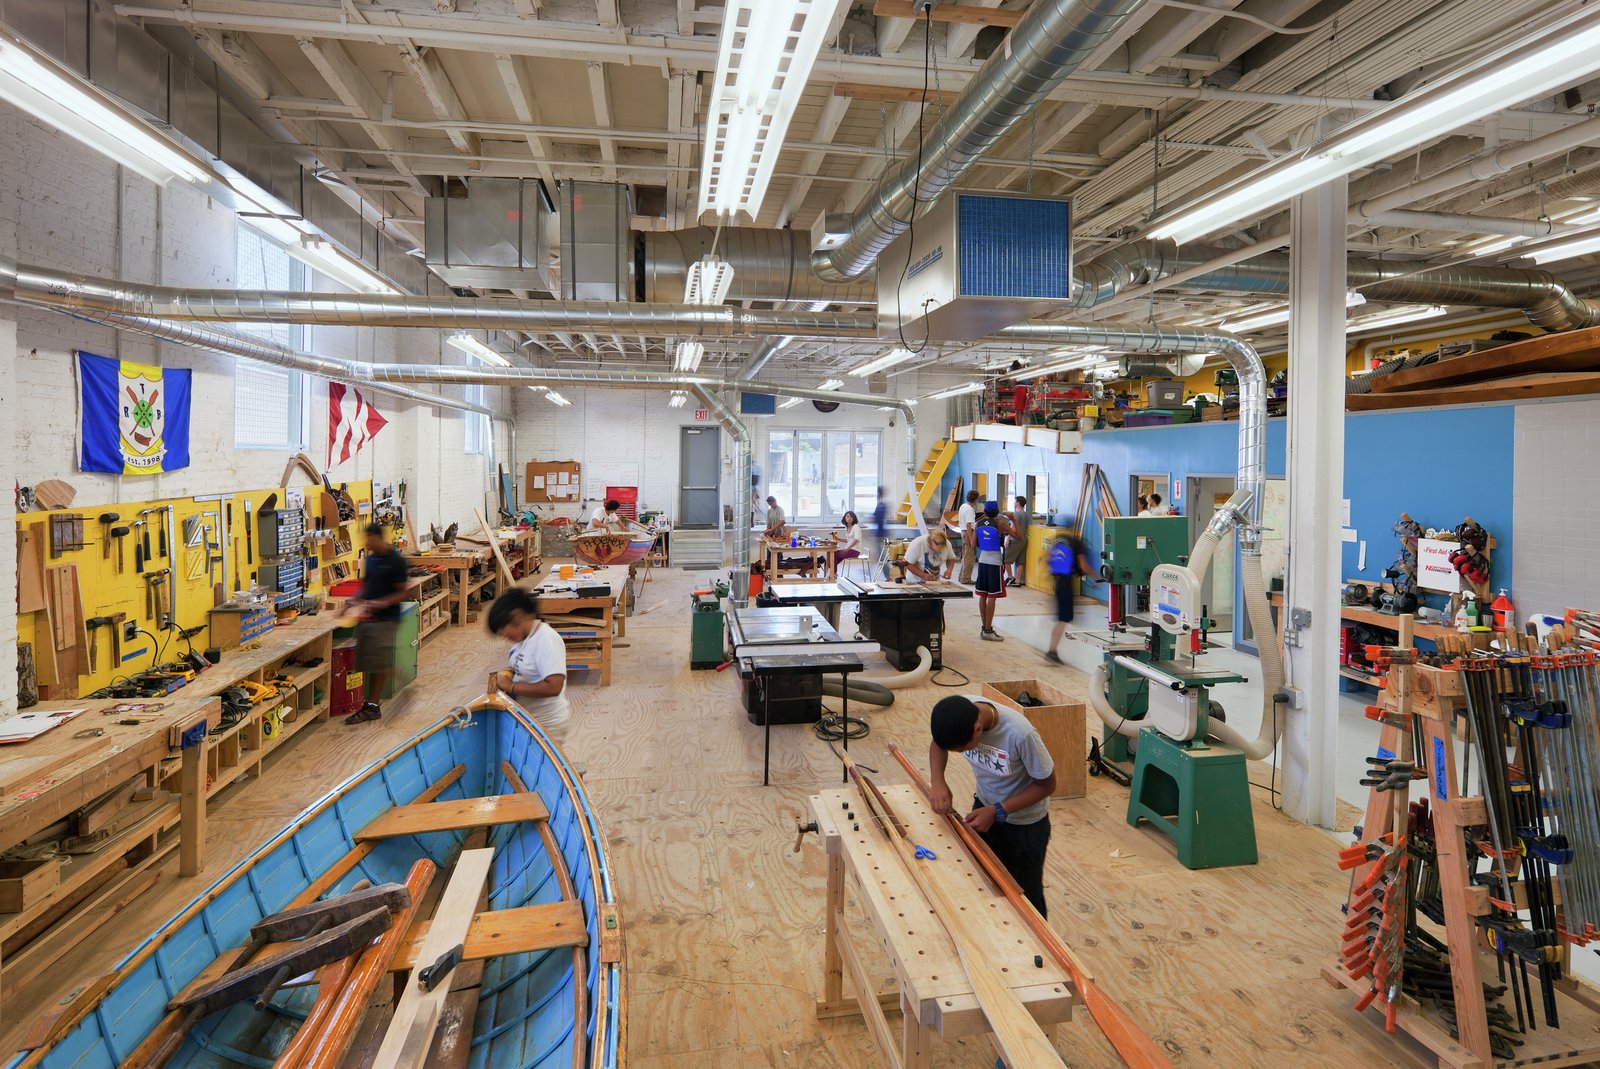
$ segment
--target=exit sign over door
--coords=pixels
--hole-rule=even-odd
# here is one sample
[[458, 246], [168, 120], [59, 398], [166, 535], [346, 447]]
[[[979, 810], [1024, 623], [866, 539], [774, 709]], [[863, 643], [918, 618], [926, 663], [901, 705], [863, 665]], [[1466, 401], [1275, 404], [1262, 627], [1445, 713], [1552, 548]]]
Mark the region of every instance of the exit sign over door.
[[710, 417], [708, 410], [703, 408], [694, 410], [694, 419], [697, 421], [708, 421]]

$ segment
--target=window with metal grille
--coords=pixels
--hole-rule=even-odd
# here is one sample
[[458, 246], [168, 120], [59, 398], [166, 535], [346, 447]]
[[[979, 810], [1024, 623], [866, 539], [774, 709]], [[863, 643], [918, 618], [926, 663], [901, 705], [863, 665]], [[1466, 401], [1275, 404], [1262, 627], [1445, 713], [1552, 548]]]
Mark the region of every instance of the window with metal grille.
[[[240, 358], [234, 364], [234, 443], [236, 448], [298, 451], [305, 448], [308, 392], [303, 373]], [[285, 246], [243, 222], [238, 227], [237, 258], [237, 282], [242, 290], [294, 291], [304, 289], [306, 268], [287, 253]], [[306, 331], [303, 326], [288, 324], [240, 324], [239, 329], [291, 348], [303, 348]]]

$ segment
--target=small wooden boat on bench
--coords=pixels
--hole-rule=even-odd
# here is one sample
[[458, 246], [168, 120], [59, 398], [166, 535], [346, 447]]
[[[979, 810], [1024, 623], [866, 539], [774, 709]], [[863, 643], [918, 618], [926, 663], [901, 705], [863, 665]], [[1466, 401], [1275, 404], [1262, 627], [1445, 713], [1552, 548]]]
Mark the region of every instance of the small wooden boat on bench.
[[[36, 1026], [29, 1047], [6, 1063], [9, 1069], [140, 1069], [243, 1066], [307, 1069], [359, 1066], [494, 1069], [611, 1069], [621, 1065], [624, 1001], [620, 929], [612, 869], [598, 821], [574, 771], [529, 715], [507, 697], [492, 694], [453, 712], [332, 790], [176, 914], [106, 975], [88, 981]], [[402, 977], [391, 1007], [370, 1008], [391, 972]]]
[[655, 541], [655, 533], [639, 524], [628, 522], [626, 531], [611, 529], [585, 531], [571, 535], [570, 542], [574, 557], [581, 562], [596, 566], [628, 565], [644, 558], [649, 552]]

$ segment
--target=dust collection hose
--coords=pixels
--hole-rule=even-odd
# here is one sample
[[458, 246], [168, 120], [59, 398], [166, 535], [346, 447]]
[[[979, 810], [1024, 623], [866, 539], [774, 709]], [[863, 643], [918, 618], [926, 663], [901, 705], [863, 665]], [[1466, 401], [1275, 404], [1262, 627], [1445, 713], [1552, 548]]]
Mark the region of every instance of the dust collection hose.
[[[1208, 723], [1208, 734], [1219, 742], [1238, 749], [1250, 760], [1264, 760], [1274, 752], [1282, 731], [1283, 715], [1277, 697], [1284, 684], [1283, 659], [1265, 588], [1258, 542], [1241, 540], [1240, 560], [1245, 606], [1257, 643], [1262, 669], [1263, 703], [1261, 726], [1255, 739], [1246, 739], [1235, 727], [1213, 718]], [[1203, 584], [1220, 538], [1242, 522], [1251, 494], [1241, 489], [1218, 511], [1194, 545], [1188, 566]], [[1104, 697], [1109, 675], [1103, 662], [1090, 673], [1089, 701], [1096, 714], [1116, 733], [1135, 739], [1143, 724], [1118, 713]]]
[[[848, 685], [849, 700], [882, 707], [891, 706], [894, 701], [894, 690], [907, 688], [921, 683], [931, 671], [932, 655], [926, 647], [918, 647], [919, 666], [907, 672], [887, 675], [857, 676], [850, 679]], [[827, 696], [844, 697], [846, 687], [842, 684], [831, 680], [825, 680], [822, 685], [822, 693]]]

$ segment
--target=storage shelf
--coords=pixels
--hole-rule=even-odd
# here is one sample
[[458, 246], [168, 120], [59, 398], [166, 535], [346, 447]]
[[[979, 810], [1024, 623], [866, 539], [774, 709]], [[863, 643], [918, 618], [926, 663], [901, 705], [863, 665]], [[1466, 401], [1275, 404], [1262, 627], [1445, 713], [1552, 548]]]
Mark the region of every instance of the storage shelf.
[[1380, 676], [1357, 672], [1347, 668], [1341, 667], [1339, 670], [1339, 675], [1344, 678], [1360, 682], [1372, 686], [1376, 687]]

